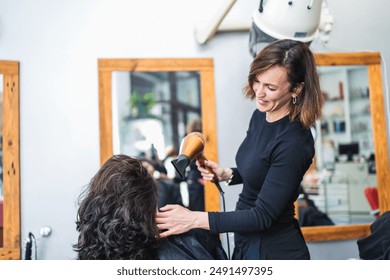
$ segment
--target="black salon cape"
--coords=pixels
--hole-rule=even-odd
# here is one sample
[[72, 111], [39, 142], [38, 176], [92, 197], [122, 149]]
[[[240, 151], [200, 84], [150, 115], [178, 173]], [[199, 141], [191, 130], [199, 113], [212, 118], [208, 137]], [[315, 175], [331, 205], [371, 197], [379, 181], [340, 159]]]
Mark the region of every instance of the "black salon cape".
[[357, 242], [359, 251], [359, 255], [361, 259], [368, 260], [390, 260], [390, 210], [381, 215], [376, 221], [372, 223], [370, 227], [371, 231], [371, 235], [367, 237], [358, 240]]
[[171, 236], [167, 238], [163, 239], [158, 251], [158, 259], [163, 260], [228, 260], [227, 256], [223, 248], [218, 235], [209, 233], [209, 231], [200, 229], [195, 229], [183, 234]]

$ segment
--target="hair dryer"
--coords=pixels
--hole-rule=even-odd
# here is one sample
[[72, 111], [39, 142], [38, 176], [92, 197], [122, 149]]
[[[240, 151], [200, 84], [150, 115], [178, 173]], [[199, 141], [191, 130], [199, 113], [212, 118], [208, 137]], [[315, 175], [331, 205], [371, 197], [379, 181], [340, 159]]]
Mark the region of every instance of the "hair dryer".
[[179, 174], [181, 178], [185, 178], [185, 170], [190, 164], [192, 160], [196, 160], [205, 168], [214, 175], [212, 182], [215, 183], [221, 193], [223, 193], [222, 189], [219, 184], [217, 175], [215, 173], [212, 169], [208, 167], [203, 164], [205, 160], [207, 160], [203, 153], [205, 144], [204, 138], [202, 134], [198, 132], [193, 132], [184, 137], [180, 147], [179, 156], [175, 159], [171, 161], [176, 170]]
[[[177, 158], [171, 161], [176, 170], [179, 174], [181, 178], [185, 178], [185, 170], [190, 164], [192, 160], [196, 160], [205, 168], [215, 176], [212, 181], [216, 186], [221, 194], [223, 205], [223, 211], [225, 212], [226, 208], [225, 203], [224, 193], [219, 183], [218, 178], [214, 171], [203, 163], [207, 160], [203, 153], [205, 144], [205, 140], [203, 134], [196, 132], [192, 132], [183, 138], [180, 148], [179, 154]], [[229, 236], [227, 232], [226, 235], [227, 245], [228, 251], [228, 255], [230, 259], [230, 247]]]

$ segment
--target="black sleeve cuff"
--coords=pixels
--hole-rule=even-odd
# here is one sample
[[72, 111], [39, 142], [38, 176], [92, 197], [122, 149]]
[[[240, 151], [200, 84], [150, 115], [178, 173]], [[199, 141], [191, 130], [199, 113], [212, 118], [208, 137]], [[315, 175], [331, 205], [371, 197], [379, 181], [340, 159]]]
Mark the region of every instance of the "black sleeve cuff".
[[217, 231], [217, 225], [216, 227], [218, 216], [216, 212], [208, 212], [209, 224], [210, 229], [209, 230], [211, 234], [215, 234], [219, 233]]
[[232, 179], [228, 185], [230, 185], [241, 184], [242, 182], [242, 178], [237, 168], [231, 168], [233, 172], [233, 174], [232, 172], [233, 176]]

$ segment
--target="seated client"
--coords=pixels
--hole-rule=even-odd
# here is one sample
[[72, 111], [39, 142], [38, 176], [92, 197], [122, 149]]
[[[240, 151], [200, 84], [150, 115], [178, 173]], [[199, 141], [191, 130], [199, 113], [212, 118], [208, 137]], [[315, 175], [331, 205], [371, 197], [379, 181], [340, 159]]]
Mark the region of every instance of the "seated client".
[[107, 160], [80, 195], [76, 227], [79, 232], [78, 242], [72, 246], [77, 253], [77, 259], [82, 260], [136, 260], [159, 259], [227, 259], [218, 235], [212, 235], [206, 230], [196, 230], [186, 234], [160, 239], [155, 219], [157, 208], [157, 190], [156, 183], [139, 160], [125, 155], [115, 155]]

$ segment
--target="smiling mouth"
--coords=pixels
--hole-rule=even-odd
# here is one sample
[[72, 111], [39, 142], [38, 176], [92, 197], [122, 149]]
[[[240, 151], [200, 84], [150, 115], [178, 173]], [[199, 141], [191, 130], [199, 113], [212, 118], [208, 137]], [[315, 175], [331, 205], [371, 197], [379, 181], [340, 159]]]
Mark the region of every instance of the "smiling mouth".
[[261, 105], [265, 105], [268, 101], [262, 100], [263, 99], [258, 99], [258, 103]]

